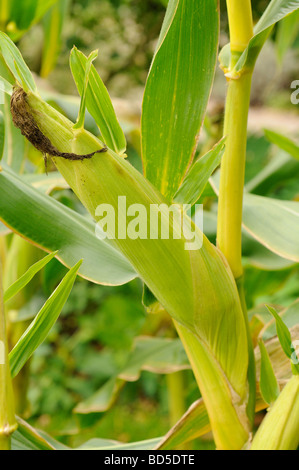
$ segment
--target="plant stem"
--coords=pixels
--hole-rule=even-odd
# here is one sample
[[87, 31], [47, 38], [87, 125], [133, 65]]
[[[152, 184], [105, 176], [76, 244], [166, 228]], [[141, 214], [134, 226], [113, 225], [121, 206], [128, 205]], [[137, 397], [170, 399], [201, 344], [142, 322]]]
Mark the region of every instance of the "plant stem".
[[[247, 127], [252, 77], [252, 71], [247, 71], [238, 78], [229, 78], [225, 112], [224, 135], [227, 136], [225, 153], [222, 160], [219, 196], [217, 242], [219, 248], [225, 256], [231, 268], [236, 281], [242, 306], [247, 331], [249, 359], [248, 380], [250, 389], [247, 413], [251, 422], [253, 422], [255, 406], [255, 362], [252, 342], [250, 334], [244, 291], [242, 257], [242, 218], [247, 139]], [[231, 47], [231, 69], [232, 69], [253, 35], [253, 26], [251, 6], [250, 0], [242, 0], [242, 7], [239, 0], [227, 0], [227, 7], [229, 20]]]
[[247, 123], [250, 100], [251, 80], [251, 74], [243, 74], [239, 79], [229, 81], [225, 116], [224, 133], [227, 137], [225, 153], [222, 160], [219, 196], [217, 242], [219, 248], [225, 256], [233, 272], [235, 279], [241, 278], [243, 274], [242, 259], [242, 216], [244, 183], [247, 137]]
[[167, 375], [168, 400], [169, 406], [169, 411], [170, 423], [173, 427], [177, 422], [182, 417], [186, 410], [185, 406], [184, 393], [184, 385], [183, 374], [180, 370], [179, 372], [175, 372]]
[[252, 15], [251, 0], [242, 0], [242, 2], [239, 0], [227, 0], [227, 8], [229, 21], [230, 35], [230, 40], [232, 57], [232, 61], [231, 66], [234, 66], [240, 54], [244, 51], [253, 35], [253, 24]]
[[[226, 257], [236, 279], [241, 278], [243, 273], [242, 262], [242, 237], [241, 233], [245, 168], [247, 137], [247, 126], [251, 86], [252, 73], [244, 73], [237, 79], [229, 79], [225, 116], [224, 133], [227, 137], [225, 154], [222, 161], [219, 200], [217, 242], [220, 249]], [[250, 0], [242, 0], [242, 7], [239, 0], [227, 0], [227, 4], [231, 41], [231, 68], [235, 63], [238, 57], [246, 47], [253, 34], [253, 25]]]
[[10, 450], [10, 437], [16, 428], [17, 426], [15, 418], [13, 393], [11, 376], [10, 371], [8, 356], [5, 315], [3, 302], [2, 281], [2, 270], [1, 259], [0, 262], [0, 450]]
[[[168, 396], [169, 412], [169, 418], [171, 427], [175, 425], [182, 417], [186, 410], [185, 396], [184, 381], [184, 375], [183, 371], [179, 371], [166, 375]], [[177, 448], [177, 450], [188, 450], [188, 443], [186, 443]]]
[[0, 450], [11, 450], [11, 440], [10, 436], [0, 436]]

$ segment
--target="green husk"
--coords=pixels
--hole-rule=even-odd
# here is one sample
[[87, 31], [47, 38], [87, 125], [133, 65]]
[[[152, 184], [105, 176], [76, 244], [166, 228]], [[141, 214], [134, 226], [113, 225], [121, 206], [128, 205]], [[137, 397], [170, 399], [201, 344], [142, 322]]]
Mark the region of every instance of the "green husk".
[[297, 450], [299, 443], [299, 376], [294, 376], [288, 383], [280, 395], [262, 423], [255, 436], [252, 445], [251, 450]]
[[[245, 411], [248, 397], [247, 370], [248, 358], [246, 328], [236, 286], [230, 270], [222, 255], [190, 221], [184, 214], [183, 225], [190, 223], [198, 239], [202, 238], [202, 248], [190, 251], [186, 249], [186, 239], [139, 239], [121, 238], [111, 241], [126, 257], [158, 300], [175, 320], [191, 361], [209, 413], [217, 446], [222, 449], [237, 449], [245, 445], [249, 436], [248, 420]], [[169, 218], [168, 201], [134, 168], [123, 158], [110, 151], [81, 161], [71, 161], [65, 158], [55, 157], [53, 161], [70, 186], [96, 221], [96, 209], [101, 204], [111, 204], [116, 214], [116, 229], [125, 216], [124, 210], [118, 208], [118, 198], [126, 196], [127, 207], [137, 203], [144, 205], [148, 224], [151, 204], [164, 205], [161, 209], [162, 227], [166, 225], [177, 234], [180, 230], [175, 219]], [[40, 99], [36, 94], [28, 92], [26, 99], [27, 109], [42, 132], [58, 150], [83, 155], [102, 148], [101, 142], [84, 129], [74, 130], [72, 123]]]

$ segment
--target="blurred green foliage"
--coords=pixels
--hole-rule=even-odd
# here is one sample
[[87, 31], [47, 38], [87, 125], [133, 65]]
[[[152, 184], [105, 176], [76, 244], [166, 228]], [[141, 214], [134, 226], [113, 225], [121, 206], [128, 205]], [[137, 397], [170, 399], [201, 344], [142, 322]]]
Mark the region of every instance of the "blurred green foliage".
[[[69, 70], [69, 51], [74, 45], [87, 55], [94, 49], [99, 49], [99, 58], [95, 64], [105, 84], [113, 96], [141, 97], [148, 71], [164, 17], [167, 0], [71, 0], [62, 34], [62, 50], [59, 56], [57, 65], [50, 77], [51, 85], [60, 92], [67, 94], [76, 94], [76, 89]], [[23, 54], [31, 69], [39, 73], [40, 69], [43, 43], [42, 25], [37, 25], [28, 32], [22, 39], [19, 44]], [[268, 4], [269, 0], [253, 0], [254, 19], [258, 19]], [[221, 31], [228, 33], [228, 29], [225, 0], [221, 0]]]

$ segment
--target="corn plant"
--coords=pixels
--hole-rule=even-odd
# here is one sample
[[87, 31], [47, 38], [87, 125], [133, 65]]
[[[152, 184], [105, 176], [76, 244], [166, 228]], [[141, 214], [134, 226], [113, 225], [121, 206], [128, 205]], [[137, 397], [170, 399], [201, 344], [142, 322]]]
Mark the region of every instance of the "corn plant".
[[[201, 158], [193, 161], [213, 82], [218, 52], [219, 8], [217, 0], [170, 0], [144, 91], [141, 126], [141, 143], [144, 174], [139, 173], [126, 159], [126, 140], [107, 91], [93, 64], [98, 54], [94, 51], [87, 57], [75, 48], [71, 51], [70, 66], [81, 100], [78, 117], [75, 123], [45, 102], [38, 92], [32, 75], [15, 45], [3, 32], [0, 36], [0, 50], [9, 73], [1, 81], [2, 90], [9, 95], [12, 122], [43, 156], [47, 167], [49, 158], [93, 218], [95, 223], [68, 209], [33, 187], [9, 166], [4, 149], [0, 177], [1, 192], [0, 217], [6, 226], [54, 256], [71, 269], [9, 354], [10, 369], [3, 308], [0, 329], [4, 360], [0, 368], [1, 397], [0, 432], [2, 449], [9, 448], [10, 437], [26, 436], [32, 444], [44, 450], [54, 445], [19, 419], [15, 419], [10, 373], [17, 375], [51, 328], [68, 296], [76, 274], [103, 285], [121, 285], [139, 276], [145, 284], [144, 303], [151, 312], [162, 308], [171, 317], [189, 360], [202, 397], [167, 436], [139, 447], [176, 448], [191, 439], [212, 431], [217, 448], [225, 450], [256, 449], [297, 449], [299, 442], [299, 399], [298, 360], [290, 331], [280, 315], [269, 305], [269, 310], [275, 319], [277, 336], [294, 373], [281, 393], [270, 354], [260, 334], [260, 358], [255, 351], [245, 300], [242, 257], [242, 224], [262, 244], [284, 259], [298, 263], [298, 202], [280, 202], [244, 193], [244, 176], [246, 155], [247, 125], [252, 76], [258, 55], [276, 23], [299, 10], [299, 1], [272, 0], [254, 29], [250, 0], [227, 0], [231, 42], [220, 53], [220, 64], [228, 83], [223, 138]], [[217, 246], [211, 243], [197, 224], [196, 211], [192, 210], [205, 190], [209, 180], [218, 198]], [[50, 260], [46, 257], [33, 266], [4, 293], [4, 301], [24, 288], [34, 274]], [[86, 108], [94, 119], [100, 131], [100, 139], [84, 128]], [[269, 407], [266, 417], [255, 435], [253, 427], [255, 411]], [[266, 222], [260, 224], [260, 217], [270, 219], [274, 212], [280, 220], [279, 227]], [[159, 220], [160, 235], [151, 232], [153, 220]], [[256, 365], [260, 368], [259, 386], [257, 390]], [[221, 161], [220, 182], [216, 170]]]

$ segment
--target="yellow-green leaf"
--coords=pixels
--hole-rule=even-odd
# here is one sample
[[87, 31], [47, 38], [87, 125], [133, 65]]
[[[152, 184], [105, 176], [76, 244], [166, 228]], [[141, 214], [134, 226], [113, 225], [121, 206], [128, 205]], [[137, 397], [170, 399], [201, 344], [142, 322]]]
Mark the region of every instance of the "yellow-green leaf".
[[288, 153], [296, 159], [299, 160], [299, 145], [298, 145], [293, 141], [287, 137], [276, 132], [266, 129], [265, 130], [265, 135], [268, 140], [272, 143], [273, 143], [283, 150]]
[[76, 278], [78, 270], [82, 262], [81, 260], [68, 272], [59, 285], [43, 306], [10, 353], [9, 356], [11, 372], [12, 376], [15, 377], [40, 344], [44, 341], [55, 322], [60, 314], [63, 307], [68, 298]]
[[260, 389], [262, 396], [266, 403], [272, 405], [278, 397], [280, 392], [279, 388], [268, 353], [264, 343], [260, 340], [259, 344], [261, 355], [260, 383]]
[[220, 164], [224, 151], [225, 139], [222, 139], [213, 149], [194, 163], [182, 184], [174, 197], [174, 201], [183, 204], [195, 204], [202, 194], [207, 183], [212, 174]]
[[[93, 65], [91, 65], [88, 84], [86, 90], [86, 105], [88, 110], [96, 122], [100, 130], [102, 138], [106, 145], [120, 155], [124, 153], [126, 148], [126, 139], [117, 119], [109, 94], [98, 73]], [[81, 97], [84, 91], [85, 73], [88, 60], [86, 56], [74, 47], [72, 50], [70, 58], [70, 64], [73, 76], [80, 95]]]
[[33, 265], [15, 282], [4, 292], [4, 302], [7, 302], [9, 300], [24, 288], [40, 270], [48, 264], [54, 257], [57, 253], [57, 251], [50, 254], [45, 257]]

